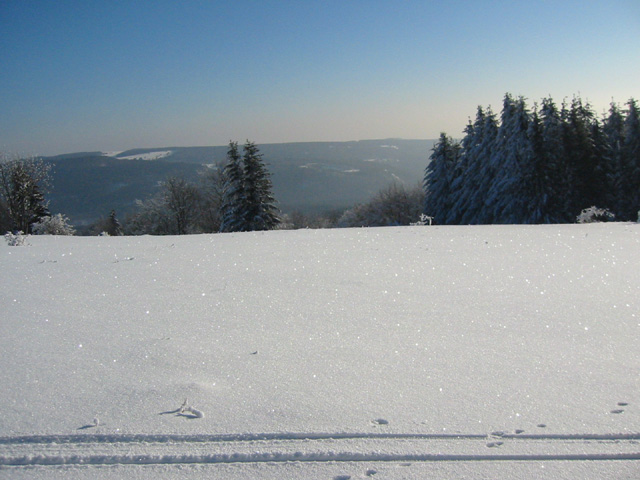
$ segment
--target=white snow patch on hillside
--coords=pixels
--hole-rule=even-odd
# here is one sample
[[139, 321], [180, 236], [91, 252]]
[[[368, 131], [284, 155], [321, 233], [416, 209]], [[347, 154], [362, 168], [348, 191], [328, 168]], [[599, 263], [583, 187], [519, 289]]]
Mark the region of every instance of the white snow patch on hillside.
[[284, 231], [172, 237], [30, 237], [28, 247], [0, 245], [2, 318], [0, 331], [0, 478], [339, 478], [633, 478], [640, 469], [640, 393], [637, 386], [640, 361], [640, 224], [611, 224], [526, 226], [418, 227]]
[[132, 155], [118, 157], [119, 159], [132, 160], [141, 160], [150, 161], [168, 157], [174, 152], [170, 150], [164, 151], [157, 151], [140, 154], [136, 154]]

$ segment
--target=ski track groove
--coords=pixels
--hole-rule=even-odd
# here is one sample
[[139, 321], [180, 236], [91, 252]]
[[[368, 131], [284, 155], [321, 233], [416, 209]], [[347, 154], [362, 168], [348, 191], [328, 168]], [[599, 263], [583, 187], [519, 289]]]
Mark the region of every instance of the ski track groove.
[[[506, 461], [559, 461], [640, 460], [640, 433], [625, 434], [518, 434], [495, 432], [491, 434], [316, 433], [284, 433], [205, 435], [122, 434], [52, 435], [0, 436], [0, 468], [40, 466], [199, 464], [314, 462], [415, 462], [462, 461], [471, 462]], [[492, 453], [483, 453], [490, 447]]]

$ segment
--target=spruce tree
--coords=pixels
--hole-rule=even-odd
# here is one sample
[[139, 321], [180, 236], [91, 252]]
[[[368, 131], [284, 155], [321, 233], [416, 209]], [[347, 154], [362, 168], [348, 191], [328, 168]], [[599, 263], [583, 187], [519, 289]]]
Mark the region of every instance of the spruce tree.
[[433, 218], [434, 224], [446, 224], [448, 213], [453, 203], [452, 189], [451, 184], [454, 170], [459, 158], [461, 149], [459, 144], [442, 132], [439, 139], [434, 146], [430, 158], [430, 162], [426, 168], [424, 181], [425, 195], [425, 214]]
[[622, 189], [623, 193], [623, 198], [621, 210], [625, 220], [639, 220], [640, 200], [640, 113], [636, 100], [630, 99], [627, 104], [627, 110], [624, 125], [623, 168], [623, 173], [624, 181]]
[[565, 159], [563, 136], [564, 128], [561, 114], [551, 97], [543, 99], [539, 113], [542, 130], [542, 156], [545, 167], [544, 172], [547, 195], [546, 221], [553, 223], [572, 222], [575, 217], [571, 216], [569, 207], [570, 201], [568, 196], [569, 188], [567, 167]]
[[244, 216], [244, 230], [253, 231], [269, 230], [275, 228], [280, 222], [274, 197], [271, 191], [272, 185], [269, 172], [268, 172], [257, 147], [254, 143], [247, 140], [244, 149], [243, 161], [244, 163], [244, 193], [245, 207], [243, 212]]
[[[476, 141], [476, 124], [469, 121], [464, 131], [465, 135], [462, 140], [460, 146], [460, 155], [459, 159], [454, 166], [452, 174], [450, 194], [451, 198], [451, 204], [445, 220], [446, 224], [460, 224], [465, 211], [467, 197], [472, 187], [471, 184], [473, 180], [471, 177], [473, 160], [470, 154], [473, 145]], [[480, 115], [481, 107], [478, 108]]]
[[490, 190], [496, 174], [491, 161], [494, 152], [499, 130], [497, 119], [495, 114], [490, 107], [485, 109], [484, 114], [484, 122], [478, 127], [480, 130], [477, 134], [479, 142], [473, 146], [472, 156], [476, 171], [474, 175], [477, 179], [474, 184], [476, 185], [469, 197], [468, 205], [463, 219], [463, 223], [475, 224], [484, 224], [491, 223], [493, 217], [488, 207], [488, 199]]
[[223, 170], [223, 189], [221, 209], [221, 223], [220, 232], [226, 232], [240, 231], [244, 230], [245, 207], [244, 174], [243, 168], [237, 142], [230, 142], [227, 154], [227, 163]]
[[581, 210], [597, 204], [602, 197], [606, 184], [606, 178], [600, 174], [598, 163], [599, 162], [597, 145], [594, 136], [594, 128], [595, 116], [589, 104], [584, 104], [579, 97], [574, 97], [569, 108], [563, 108], [565, 132], [563, 137], [565, 157], [567, 165], [570, 188], [569, 193], [569, 207], [570, 217], [575, 218]]
[[625, 180], [623, 169], [624, 164], [623, 155], [623, 150], [625, 142], [624, 137], [624, 117], [617, 104], [613, 103], [610, 104], [609, 115], [604, 119], [603, 126], [603, 132], [605, 143], [605, 148], [603, 153], [606, 161], [611, 167], [611, 171], [607, 180], [608, 189], [607, 202], [603, 206], [615, 213], [616, 217], [620, 219], [624, 217], [624, 196], [622, 191]]
[[115, 210], [111, 210], [106, 222], [105, 229], [106, 233], [111, 236], [123, 236], [123, 230], [121, 225], [116, 216]]
[[503, 103], [503, 108], [501, 116], [501, 123], [491, 161], [491, 166], [495, 175], [487, 200], [487, 206], [492, 216], [492, 223], [500, 223], [504, 224], [521, 223], [526, 216], [528, 196], [522, 189], [523, 166], [532, 161], [533, 153], [532, 147], [528, 134], [530, 118], [524, 98], [513, 99], [510, 94], [506, 94]]

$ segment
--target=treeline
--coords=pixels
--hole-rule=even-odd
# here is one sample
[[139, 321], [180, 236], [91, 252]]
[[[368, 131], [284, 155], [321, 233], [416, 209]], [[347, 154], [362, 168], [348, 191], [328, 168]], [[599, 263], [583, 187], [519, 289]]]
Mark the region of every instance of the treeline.
[[[268, 170], [256, 145], [247, 140], [241, 155], [237, 142], [230, 142], [225, 163], [201, 171], [200, 182], [191, 182], [179, 177], [169, 177], [161, 184], [157, 195], [138, 202], [136, 211], [120, 223], [114, 211], [81, 233], [87, 234], [132, 235], [150, 234], [165, 235], [285, 229], [407, 225], [420, 221], [422, 214], [430, 223], [443, 225], [484, 224], [574, 223], [584, 209], [594, 219], [633, 221], [638, 219], [640, 207], [640, 121], [637, 102], [632, 98], [622, 107], [612, 102], [608, 112], [599, 118], [589, 104], [576, 97], [558, 107], [550, 97], [529, 108], [524, 98], [505, 94], [500, 118], [489, 108], [478, 107], [475, 120], [470, 120], [460, 142], [442, 133], [430, 155], [422, 186], [408, 187], [396, 183], [379, 192], [370, 201], [345, 210], [310, 216], [297, 211], [284, 216], [278, 211]], [[5, 158], [0, 158], [0, 230], [29, 233], [74, 234], [74, 229], [63, 214], [50, 215], [44, 195], [50, 188], [50, 166], [37, 159]]]
[[139, 201], [136, 213], [126, 219], [123, 231], [127, 234], [181, 235], [186, 234], [269, 230], [278, 227], [281, 221], [272, 190], [270, 175], [257, 147], [253, 142], [247, 141], [241, 156], [237, 142], [230, 142], [226, 163], [202, 172], [199, 184], [192, 183], [178, 177], [170, 177], [162, 185], [158, 194], [144, 201]]
[[475, 120], [468, 122], [463, 139], [459, 142], [443, 133], [434, 147], [424, 178], [425, 197], [424, 212], [433, 218], [433, 224], [512, 224], [573, 223], [582, 210], [592, 206], [609, 210], [619, 221], [637, 220], [640, 207], [640, 124], [637, 101], [630, 99], [624, 109], [612, 102], [608, 113], [600, 120], [589, 104], [576, 97], [558, 107], [550, 97], [529, 109], [524, 98], [506, 94], [499, 120], [490, 108], [478, 107]]
[[[267, 230], [277, 228], [281, 223], [280, 215], [273, 195], [270, 175], [258, 149], [253, 142], [247, 141], [240, 156], [238, 142], [230, 142], [226, 163], [203, 171], [197, 184], [180, 177], [168, 177], [161, 185], [157, 194], [145, 200], [138, 201], [136, 211], [120, 222], [114, 211], [83, 230], [82, 234], [105, 235], [180, 235], [187, 234]], [[72, 235], [77, 233], [65, 215], [50, 215], [44, 194], [48, 192], [51, 186], [50, 165], [37, 158], [11, 158], [4, 156], [0, 159], [0, 229], [3, 233]]]

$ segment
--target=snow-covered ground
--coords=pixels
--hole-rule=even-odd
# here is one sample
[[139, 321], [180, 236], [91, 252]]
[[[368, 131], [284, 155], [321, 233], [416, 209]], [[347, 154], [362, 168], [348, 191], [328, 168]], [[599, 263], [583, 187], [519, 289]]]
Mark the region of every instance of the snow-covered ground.
[[172, 237], [29, 237], [29, 247], [0, 246], [0, 305], [0, 478], [328, 478], [640, 478], [640, 224], [617, 224], [546, 226], [415, 227], [288, 231]]

